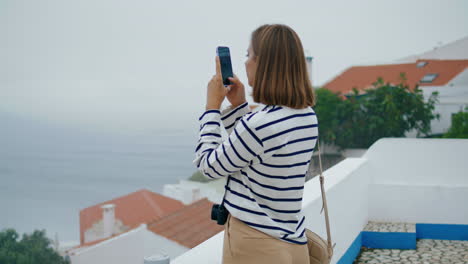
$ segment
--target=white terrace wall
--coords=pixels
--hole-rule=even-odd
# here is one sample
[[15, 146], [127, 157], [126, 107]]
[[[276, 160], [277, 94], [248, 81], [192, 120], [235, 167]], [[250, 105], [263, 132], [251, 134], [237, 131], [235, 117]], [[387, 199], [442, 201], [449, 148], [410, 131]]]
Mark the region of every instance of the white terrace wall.
[[[362, 158], [348, 158], [324, 172], [326, 193], [331, 229], [332, 242], [336, 243], [332, 264], [336, 263], [359, 235], [369, 220], [404, 221], [423, 223], [445, 223], [468, 224], [468, 210], [463, 210], [468, 202], [468, 140], [385, 138], [375, 143]], [[306, 226], [326, 239], [326, 232], [324, 215], [320, 213], [322, 203], [319, 177], [315, 177], [306, 183], [304, 191], [303, 207], [306, 218]], [[197, 263], [221, 263], [223, 239], [224, 233], [222, 232], [175, 259], [172, 263], [180, 264]]]
[[[348, 158], [324, 172], [326, 193], [331, 229], [332, 242], [336, 242], [334, 258], [332, 259], [332, 263], [336, 263], [363, 228], [367, 222], [368, 194], [368, 190], [369, 174], [360, 174], [356, 173], [366, 160], [359, 158]], [[319, 177], [315, 177], [306, 183], [304, 191], [303, 206], [306, 217], [305, 223], [307, 227], [326, 239], [325, 219], [324, 214], [320, 214], [322, 204]], [[175, 259], [172, 263], [178, 264], [201, 263], [221, 263], [224, 231], [216, 235], [203, 243]]]
[[419, 223], [454, 224], [468, 224], [468, 211], [466, 206], [468, 202], [468, 139], [406, 139], [397, 138], [380, 140], [373, 145], [364, 156], [367, 160], [366, 165], [371, 173], [369, 204], [369, 220], [399, 221]]

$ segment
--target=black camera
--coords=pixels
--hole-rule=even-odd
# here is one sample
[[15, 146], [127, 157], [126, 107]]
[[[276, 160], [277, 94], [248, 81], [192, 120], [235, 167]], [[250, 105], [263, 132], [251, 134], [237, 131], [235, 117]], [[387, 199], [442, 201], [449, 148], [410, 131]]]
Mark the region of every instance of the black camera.
[[218, 225], [223, 225], [226, 223], [229, 213], [229, 211], [225, 208], [223, 204], [214, 204], [212, 208], [211, 215], [211, 219], [217, 222]]

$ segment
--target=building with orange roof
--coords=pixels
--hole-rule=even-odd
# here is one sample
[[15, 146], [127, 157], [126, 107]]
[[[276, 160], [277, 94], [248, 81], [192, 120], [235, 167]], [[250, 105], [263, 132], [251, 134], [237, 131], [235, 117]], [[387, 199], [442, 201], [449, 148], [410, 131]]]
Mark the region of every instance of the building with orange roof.
[[215, 223], [210, 217], [212, 205], [214, 204], [205, 198], [196, 202], [160, 219], [148, 224], [148, 229], [155, 233], [165, 237], [182, 245], [188, 248], [192, 248], [218, 233], [224, 229], [224, 227]]
[[[418, 87], [422, 90], [425, 100], [429, 98], [433, 92], [438, 92], [438, 102], [436, 103], [434, 112], [440, 115], [440, 119], [431, 121], [431, 128], [432, 134], [442, 134], [447, 132], [451, 125], [451, 120], [453, 114], [464, 110], [468, 105], [468, 36], [461, 39], [418, 55], [409, 56], [391, 63], [375, 65], [352, 66], [344, 71], [328, 82], [323, 85], [323, 87], [342, 95], [352, 93], [354, 87], [361, 93], [365, 93], [365, 89], [371, 89], [378, 78], [382, 78], [385, 83], [395, 84], [405, 83], [411, 91]], [[417, 135], [414, 131], [406, 134], [406, 136], [413, 137]], [[404, 72], [405, 79], [401, 78]]]
[[[124, 196], [107, 201], [98, 204], [84, 209], [80, 211], [80, 245], [108, 237], [114, 234], [118, 234], [138, 226], [143, 223], [154, 221], [183, 208], [184, 206], [180, 201], [155, 193], [145, 189], [142, 189]], [[111, 229], [110, 234], [105, 234], [106, 227], [104, 221], [102, 205], [111, 204], [115, 205], [114, 220]]]
[[[433, 92], [438, 92], [438, 102], [436, 103], [434, 112], [439, 114], [441, 118], [431, 121], [431, 128], [432, 134], [442, 134], [447, 132], [451, 125], [451, 119], [453, 114], [464, 110], [468, 105], [468, 59], [460, 60], [437, 60], [425, 59], [409, 63], [362, 66], [354, 66], [349, 68], [324, 85], [323, 87], [342, 95], [351, 94], [354, 87], [361, 93], [365, 93], [365, 89], [371, 89], [378, 78], [382, 78], [384, 82], [396, 85], [404, 82], [412, 91], [417, 87], [422, 90], [426, 101]], [[417, 133], [411, 132], [406, 136], [414, 137]], [[404, 73], [405, 79], [401, 78]]]
[[336, 93], [346, 94], [351, 93], [353, 88], [362, 91], [373, 87], [373, 83], [379, 78], [383, 78], [384, 81], [395, 85], [402, 82], [401, 75], [403, 72], [406, 76], [406, 83], [412, 91], [417, 85], [421, 88], [434, 86], [441, 87], [449, 85], [454, 85], [450, 82], [456, 77], [465, 71], [468, 66], [468, 59], [466, 60], [421, 60], [411, 63], [362, 66], [354, 66], [349, 68], [324, 85], [324, 87]]
[[156, 254], [163, 256], [167, 259], [172, 259], [184, 253], [189, 249], [173, 241], [149, 231], [146, 224], [142, 224], [136, 227], [119, 234], [103, 239], [84, 244], [68, 250], [67, 249], [66, 253], [72, 264], [107, 263], [121, 264], [134, 263], [142, 263], [145, 258], [150, 257]]
[[82, 244], [65, 251], [70, 259], [72, 264], [109, 262], [109, 255], [112, 255], [112, 263], [131, 263], [138, 262], [147, 257], [158, 253], [169, 258], [174, 258], [201, 243], [222, 230], [223, 226], [218, 225], [210, 219], [212, 203], [206, 197], [185, 205], [180, 201], [144, 189], [80, 210], [80, 234], [82, 238]]

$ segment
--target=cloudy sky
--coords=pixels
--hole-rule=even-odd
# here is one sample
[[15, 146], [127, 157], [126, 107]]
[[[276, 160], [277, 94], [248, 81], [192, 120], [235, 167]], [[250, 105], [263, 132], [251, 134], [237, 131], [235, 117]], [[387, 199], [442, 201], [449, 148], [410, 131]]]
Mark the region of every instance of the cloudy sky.
[[321, 85], [351, 65], [389, 62], [410, 55], [417, 54], [468, 35], [468, 1], [437, 0], [389, 1], [370, 0], [354, 1], [239, 1], [231, 1], [85, 0], [78, 1], [48, 0], [36, 1], [0, 0], [0, 111], [12, 113], [33, 118], [114, 131], [143, 131], [165, 127], [196, 127], [196, 119], [204, 109], [207, 82], [214, 72], [214, 58], [216, 45], [230, 46], [235, 73], [246, 83], [244, 64], [250, 33], [263, 23], [284, 23], [295, 29], [303, 41], [303, 45], [314, 58], [313, 73], [313, 85]]

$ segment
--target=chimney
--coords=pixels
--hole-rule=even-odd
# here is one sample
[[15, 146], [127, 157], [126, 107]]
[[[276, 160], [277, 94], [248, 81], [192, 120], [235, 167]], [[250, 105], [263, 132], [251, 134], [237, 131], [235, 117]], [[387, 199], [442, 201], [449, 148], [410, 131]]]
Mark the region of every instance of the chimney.
[[309, 78], [311, 82], [312, 85], [312, 63], [313, 57], [311, 56], [309, 51], [307, 50], [305, 50], [306, 61], [308, 74]]
[[164, 254], [157, 254], [149, 257], [145, 257], [144, 260], [144, 264], [168, 264], [170, 263], [170, 259], [168, 255]]
[[115, 205], [113, 204], [106, 204], [100, 207], [103, 209], [103, 237], [105, 238], [109, 237], [113, 235], [115, 220]]

